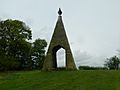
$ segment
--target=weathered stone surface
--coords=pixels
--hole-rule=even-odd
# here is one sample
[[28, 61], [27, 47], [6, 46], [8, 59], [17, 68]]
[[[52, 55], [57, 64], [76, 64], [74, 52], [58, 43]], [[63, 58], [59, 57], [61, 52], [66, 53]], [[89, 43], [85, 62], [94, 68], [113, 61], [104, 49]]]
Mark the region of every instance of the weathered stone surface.
[[44, 62], [43, 69], [44, 70], [49, 70], [56, 69], [57, 67], [56, 52], [61, 48], [65, 49], [66, 57], [66, 69], [73, 69], [71, 70], [75, 69], [76, 69], [76, 68], [73, 57], [70, 47], [67, 37], [64, 27], [62, 20], [62, 16], [59, 15], [58, 18], [54, 32], [50, 43], [46, 57]]

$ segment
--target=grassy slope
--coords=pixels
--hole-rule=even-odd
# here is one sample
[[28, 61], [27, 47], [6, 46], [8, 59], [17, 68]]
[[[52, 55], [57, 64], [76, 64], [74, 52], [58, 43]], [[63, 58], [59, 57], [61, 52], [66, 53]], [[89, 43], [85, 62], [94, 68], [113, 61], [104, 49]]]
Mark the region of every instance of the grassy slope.
[[28, 72], [23, 72], [5, 73], [0, 73], [0, 90], [120, 90], [120, 71], [68, 71], [50, 72], [32, 71], [26, 71]]

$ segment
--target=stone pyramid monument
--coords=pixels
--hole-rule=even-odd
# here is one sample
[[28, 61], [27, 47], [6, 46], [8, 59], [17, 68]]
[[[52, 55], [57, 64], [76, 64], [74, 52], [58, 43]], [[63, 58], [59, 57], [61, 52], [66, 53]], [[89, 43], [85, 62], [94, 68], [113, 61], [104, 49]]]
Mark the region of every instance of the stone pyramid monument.
[[62, 48], [65, 49], [65, 53], [66, 57], [65, 56], [66, 61], [66, 65], [65, 63], [66, 67], [64, 68], [72, 70], [76, 69], [76, 65], [75, 65], [72, 53], [70, 47], [67, 36], [65, 30], [64, 25], [62, 19], [62, 12], [60, 8], [59, 9], [58, 14], [59, 14], [58, 18], [54, 31], [50, 44], [48, 50], [43, 66], [43, 70], [52, 70], [57, 69], [57, 61], [56, 54], [58, 50]]

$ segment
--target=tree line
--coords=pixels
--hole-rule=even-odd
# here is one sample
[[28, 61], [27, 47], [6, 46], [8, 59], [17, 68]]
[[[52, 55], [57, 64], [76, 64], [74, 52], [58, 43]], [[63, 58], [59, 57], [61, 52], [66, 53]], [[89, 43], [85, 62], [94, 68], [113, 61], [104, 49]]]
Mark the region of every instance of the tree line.
[[0, 71], [9, 70], [13, 70], [36, 69], [41, 69], [42, 67], [45, 56], [45, 47], [47, 46], [47, 42], [43, 39], [37, 39], [33, 42], [31, 42], [32, 38], [32, 30], [22, 21], [9, 19], [7, 20], [0, 21]]
[[120, 68], [120, 58], [117, 56], [113, 56], [109, 58], [107, 58], [107, 60], [105, 62], [104, 67], [100, 67], [88, 66], [79, 66], [79, 70], [119, 70]]

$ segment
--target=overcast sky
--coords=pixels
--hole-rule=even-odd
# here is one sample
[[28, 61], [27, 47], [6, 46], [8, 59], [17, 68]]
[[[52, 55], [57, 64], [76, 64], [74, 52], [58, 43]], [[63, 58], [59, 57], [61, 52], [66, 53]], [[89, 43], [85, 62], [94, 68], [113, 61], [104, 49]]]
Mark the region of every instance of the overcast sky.
[[[66, 31], [70, 44], [76, 64], [79, 65], [87, 65], [102, 66], [107, 57], [109, 58], [110, 57], [114, 55], [118, 55], [116, 50], [120, 49], [120, 0], [0, 0], [0, 19], [4, 20], [7, 19], [16, 19], [24, 21], [32, 30], [33, 36], [33, 41], [37, 38], [46, 39], [49, 44], [57, 19], [58, 15], [57, 12], [59, 7], [61, 8], [63, 12], [62, 17], [63, 15], [63, 20], [65, 27]], [[60, 56], [63, 57], [63, 55]]]

